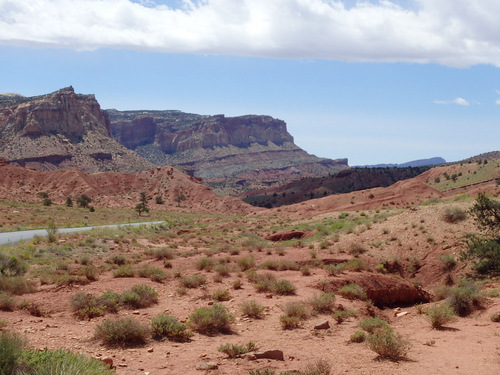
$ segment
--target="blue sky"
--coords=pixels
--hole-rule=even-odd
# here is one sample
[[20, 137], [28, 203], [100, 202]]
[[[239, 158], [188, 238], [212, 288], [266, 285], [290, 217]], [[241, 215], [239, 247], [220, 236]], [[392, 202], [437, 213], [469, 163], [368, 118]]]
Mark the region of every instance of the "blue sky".
[[332, 0], [207, 0], [201, 1], [169, 0], [36, 0], [0, 0], [0, 92], [15, 92], [28, 96], [44, 94], [72, 84], [77, 93], [94, 93], [103, 108], [132, 109], [176, 109], [192, 113], [237, 115], [264, 114], [285, 120], [297, 145], [317, 156], [332, 158], [348, 158], [350, 165], [397, 163], [436, 156], [452, 161], [499, 149], [500, 75], [500, 26], [495, 15], [500, 14], [500, 2], [495, 0], [399, 0], [348, 1]]

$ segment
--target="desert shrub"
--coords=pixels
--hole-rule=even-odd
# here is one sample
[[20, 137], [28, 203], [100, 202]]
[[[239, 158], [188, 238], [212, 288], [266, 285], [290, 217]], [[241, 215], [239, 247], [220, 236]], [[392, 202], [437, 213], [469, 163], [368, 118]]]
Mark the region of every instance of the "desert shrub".
[[109, 262], [118, 265], [125, 265], [127, 262], [127, 260], [125, 256], [121, 255], [115, 255], [109, 259]]
[[130, 277], [134, 277], [135, 275], [135, 271], [132, 265], [126, 265], [128, 264], [120, 266], [118, 268], [113, 271], [113, 275], [115, 278]]
[[158, 303], [158, 294], [156, 290], [147, 285], [134, 285], [130, 290], [122, 293], [121, 298], [123, 304], [131, 308], [143, 308], [148, 307], [154, 304]]
[[70, 302], [71, 309], [76, 316], [80, 319], [89, 319], [100, 316], [104, 315], [104, 306], [100, 305], [96, 297], [91, 294], [81, 292], [76, 294], [71, 297]]
[[450, 207], [446, 208], [443, 214], [443, 220], [448, 223], [454, 223], [465, 220], [467, 217], [467, 212], [457, 207], [448, 208]]
[[495, 313], [490, 317], [492, 322], [500, 322], [500, 312], [496, 313]]
[[226, 343], [227, 344], [221, 345], [218, 349], [218, 351], [226, 354], [230, 358], [235, 358], [252, 351], [256, 350], [256, 346], [254, 342], [249, 342], [245, 345], [238, 345]]
[[332, 317], [336, 320], [337, 324], [341, 324], [342, 323], [346, 320], [352, 317], [356, 317], [358, 315], [357, 312], [349, 310], [341, 310], [334, 312], [332, 315]]
[[14, 311], [16, 307], [16, 303], [14, 299], [11, 295], [4, 291], [0, 291], [0, 311]]
[[331, 313], [333, 310], [336, 298], [334, 293], [324, 293], [324, 292], [320, 294], [311, 298], [309, 302], [314, 313], [323, 314], [327, 313]]
[[326, 272], [329, 276], [335, 276], [345, 271], [346, 267], [346, 263], [344, 262], [345, 263], [336, 264], [326, 265], [323, 267]]
[[61, 349], [53, 351], [46, 348], [42, 351], [38, 350], [29, 350], [23, 353], [23, 367], [30, 369], [18, 372], [20, 375], [25, 373], [41, 375], [56, 375], [77, 374], [110, 375], [114, 374], [113, 370], [109, 369], [108, 365], [99, 360], [89, 358]]
[[500, 273], [500, 202], [488, 198], [483, 194], [479, 194], [470, 212], [473, 216], [480, 230], [483, 231], [484, 235], [471, 234], [466, 237], [466, 241], [467, 249], [461, 253], [461, 260], [472, 260], [474, 266], [478, 273]]
[[152, 267], [147, 266], [143, 267], [138, 270], [138, 274], [140, 277], [147, 278], [155, 282], [159, 282], [160, 283], [167, 279], [167, 273], [163, 270], [162, 269], [153, 267]]
[[377, 329], [367, 336], [366, 339], [367, 344], [370, 349], [378, 354], [380, 358], [393, 360], [406, 359], [407, 353], [411, 346], [409, 341], [401, 336], [399, 333], [393, 331], [392, 327], [388, 326], [383, 328]]
[[231, 296], [228, 290], [216, 290], [212, 295], [212, 299], [216, 301], [229, 301], [231, 298]]
[[450, 271], [454, 269], [456, 267], [457, 263], [457, 262], [454, 256], [453, 255], [449, 255], [443, 254], [438, 257], [445, 271]]
[[242, 314], [243, 314], [250, 318], [261, 319], [264, 317], [264, 306], [260, 305], [256, 300], [248, 300], [250, 301], [246, 301], [242, 302], [240, 306]]
[[210, 271], [214, 268], [215, 264], [215, 263], [214, 259], [207, 257], [206, 257], [197, 261], [195, 265], [198, 270], [201, 270]]
[[1, 252], [0, 253], [0, 275], [7, 276], [20, 276], [25, 274], [28, 268], [28, 266], [20, 259], [16, 256], [12, 255], [8, 256]]
[[23, 300], [19, 306], [19, 307], [31, 315], [37, 317], [46, 317], [50, 315], [40, 307], [40, 305], [34, 302], [24, 301]]
[[291, 295], [295, 294], [296, 288], [290, 281], [286, 280], [280, 280], [273, 286], [272, 291], [273, 292], [279, 295]]
[[214, 267], [214, 271], [219, 275], [222, 277], [226, 277], [230, 276], [232, 269], [230, 265], [226, 263], [221, 263], [223, 264], [218, 264]]
[[241, 270], [244, 271], [248, 270], [255, 267], [255, 258], [253, 257], [242, 257], [237, 260], [237, 263]]
[[270, 270], [277, 271], [279, 268], [279, 264], [281, 263], [277, 260], [266, 260], [261, 264], [260, 268]]
[[280, 316], [280, 322], [282, 329], [286, 329], [285, 330], [298, 328], [300, 327], [302, 323], [301, 319], [297, 317], [293, 317], [285, 315], [281, 315], [283, 316]]
[[66, 273], [60, 275], [56, 275], [55, 280], [54, 278], [55, 283], [59, 286], [66, 285], [64, 286], [81, 285], [85, 285], [90, 283], [90, 281], [87, 277], [80, 275], [74, 275]]
[[198, 309], [189, 316], [189, 324], [192, 329], [197, 332], [210, 335], [220, 333], [227, 333], [231, 332], [231, 324], [234, 320], [234, 317], [225, 306], [219, 303], [214, 303], [213, 307]]
[[118, 346], [121, 347], [131, 347], [145, 344], [149, 335], [148, 327], [142, 324], [136, 320], [131, 318], [120, 318], [113, 320], [106, 320], [102, 323], [97, 325], [95, 334], [95, 338], [102, 341], [104, 345], [112, 347]]
[[78, 270], [78, 274], [85, 277], [90, 281], [94, 281], [98, 280], [99, 274], [99, 270], [96, 266], [90, 264], [86, 265], [85, 265]]
[[350, 342], [356, 343], [360, 343], [365, 341], [366, 337], [366, 335], [364, 331], [357, 331], [351, 335], [350, 338]]
[[10, 276], [12, 277], [4, 276], [0, 276], [0, 291], [4, 291], [16, 295], [20, 295], [32, 292], [36, 290], [34, 284], [26, 279], [25, 277], [21, 276]]
[[255, 287], [258, 292], [271, 292], [277, 282], [277, 280], [275, 276], [268, 273], [264, 274], [250, 273], [246, 273], [249, 277], [250, 281], [255, 282]]
[[119, 294], [108, 291], [97, 297], [91, 294], [80, 292], [72, 296], [70, 300], [70, 307], [74, 314], [80, 319], [90, 319], [94, 317], [102, 316], [106, 312], [116, 313], [118, 311], [121, 300]]
[[170, 260], [174, 258], [175, 258], [175, 251], [172, 249], [167, 247], [163, 247], [161, 248], [155, 249], [153, 252], [153, 256], [158, 260]]
[[339, 289], [338, 292], [340, 294], [346, 298], [351, 299], [355, 299], [366, 300], [367, 296], [365, 292], [359, 285], [355, 284], [348, 284]]
[[308, 308], [306, 304], [302, 302], [288, 302], [282, 308], [286, 316], [291, 317], [296, 317], [301, 320], [306, 320], [309, 316], [309, 312]]
[[77, 205], [80, 207], [84, 208], [88, 208], [92, 200], [91, 198], [84, 194], [82, 194], [82, 195], [76, 198]]
[[315, 361], [314, 362], [314, 363], [309, 364], [305, 367], [304, 371], [299, 374], [302, 375], [330, 375], [332, 366], [330, 362], [324, 359], [319, 359]]
[[104, 310], [108, 312], [115, 313], [118, 311], [121, 300], [120, 295], [116, 293], [109, 291], [107, 291], [101, 295], [97, 300], [99, 305], [103, 306]]
[[242, 287], [242, 283], [241, 279], [235, 279], [237, 280], [233, 281], [231, 285], [234, 290], [241, 289]]
[[435, 291], [436, 296], [437, 300], [442, 300], [446, 298], [450, 295], [451, 291], [451, 287], [450, 287], [446, 285], [440, 285]]
[[358, 256], [366, 252], [367, 250], [365, 246], [361, 244], [357, 243], [351, 243], [349, 247], [348, 253], [354, 256]]
[[176, 341], [187, 341], [194, 334], [187, 330], [187, 325], [179, 322], [176, 317], [164, 314], [160, 314], [151, 319], [151, 327], [153, 335], [157, 338], [167, 337], [169, 340]]
[[442, 303], [442, 304], [429, 307], [426, 311], [427, 319], [430, 321], [432, 328], [440, 329], [446, 324], [452, 322], [456, 319], [456, 315], [454, 309], [450, 305], [446, 303]]
[[269, 368], [264, 368], [266, 369], [259, 369], [249, 370], [249, 375], [273, 375], [276, 373], [275, 370], [273, 370]]
[[300, 271], [303, 276], [310, 276], [311, 274], [311, 267], [307, 265], [303, 265], [305, 266], [300, 267]]
[[202, 285], [206, 284], [207, 281], [205, 276], [201, 274], [192, 274], [194, 275], [184, 276], [180, 278], [180, 282], [184, 287], [189, 288], [197, 288], [201, 286]]
[[0, 374], [14, 374], [17, 367], [19, 366], [20, 358], [26, 345], [26, 341], [16, 334], [6, 331], [2, 331], [0, 334]]
[[462, 316], [466, 316], [470, 314], [476, 307], [479, 307], [482, 299], [480, 295], [480, 287], [475, 283], [471, 281], [466, 280], [459, 283], [457, 287], [450, 289], [450, 293], [446, 299], [448, 303], [453, 309], [457, 315]]
[[255, 287], [258, 292], [270, 292], [275, 293], [279, 295], [291, 295], [295, 294], [296, 288], [290, 281], [286, 280], [277, 280], [273, 275], [268, 273], [259, 275], [255, 273], [250, 276], [250, 274], [248, 274], [250, 278], [256, 282]]
[[365, 331], [369, 333], [373, 333], [375, 330], [380, 329], [384, 329], [388, 327], [389, 327], [389, 323], [386, 321], [380, 318], [376, 317], [372, 318], [368, 318], [363, 320], [359, 323], [359, 327]]
[[351, 259], [344, 264], [345, 269], [349, 271], [358, 272], [363, 270], [367, 268], [366, 264], [363, 260], [359, 259]]

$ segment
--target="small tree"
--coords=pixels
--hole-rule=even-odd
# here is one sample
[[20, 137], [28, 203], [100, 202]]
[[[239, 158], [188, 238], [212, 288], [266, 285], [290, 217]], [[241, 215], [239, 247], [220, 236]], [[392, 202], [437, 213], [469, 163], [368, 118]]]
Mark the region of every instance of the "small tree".
[[180, 205], [180, 203], [185, 200], [186, 200], [186, 198], [184, 194], [182, 193], [180, 193], [175, 200], [177, 203], [179, 207]]
[[140, 199], [138, 204], [136, 205], [135, 210], [138, 212], [139, 216], [144, 212], [149, 212], [149, 208], [147, 206], [147, 198], [145, 193], [144, 192], [140, 192]]
[[73, 205], [73, 201], [71, 197], [69, 195], [66, 199], [66, 206], [68, 207], [72, 207]]
[[76, 199], [78, 206], [84, 208], [88, 208], [89, 205], [92, 200], [91, 198], [84, 194], [83, 194]]
[[470, 212], [474, 217], [479, 229], [483, 232], [483, 235], [475, 234], [469, 234], [466, 238], [467, 249], [461, 253], [461, 260], [473, 260], [474, 266], [479, 273], [500, 273], [500, 202], [487, 198], [485, 194], [479, 194]]

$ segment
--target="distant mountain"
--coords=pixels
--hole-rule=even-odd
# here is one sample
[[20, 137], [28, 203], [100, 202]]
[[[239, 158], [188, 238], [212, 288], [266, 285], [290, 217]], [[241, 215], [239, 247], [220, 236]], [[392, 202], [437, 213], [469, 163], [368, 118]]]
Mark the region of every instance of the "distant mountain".
[[160, 165], [172, 165], [191, 175], [201, 178], [221, 195], [233, 195], [237, 192], [278, 185], [305, 177], [314, 177], [335, 173], [348, 168], [347, 159], [331, 160], [317, 157], [306, 152], [294, 144], [292, 136], [288, 133], [285, 122], [268, 116], [251, 115], [238, 117], [227, 117], [223, 115], [205, 116], [174, 111], [126, 111], [108, 110], [111, 122], [112, 133], [117, 141], [153, 163]]
[[403, 168], [412, 167], [429, 166], [433, 166], [442, 164], [446, 163], [445, 159], [438, 157], [432, 157], [434, 158], [416, 160], [400, 164], [381, 164], [371, 165], [357, 166], [354, 168], [385, 168], [390, 167]]
[[108, 115], [100, 107], [94, 96], [76, 94], [71, 86], [47, 95], [26, 97], [16, 94], [0, 94], [0, 158], [7, 159], [9, 163], [41, 170], [51, 170], [74, 167], [87, 172], [117, 171], [134, 172], [154, 168], [154, 165], [118, 143], [112, 138]]

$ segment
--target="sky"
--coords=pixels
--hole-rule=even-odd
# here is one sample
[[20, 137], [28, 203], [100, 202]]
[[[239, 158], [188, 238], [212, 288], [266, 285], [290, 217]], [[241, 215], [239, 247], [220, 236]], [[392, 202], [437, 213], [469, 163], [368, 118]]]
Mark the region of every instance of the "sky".
[[132, 0], [0, 0], [0, 93], [13, 92], [28, 96], [41, 95], [72, 85], [77, 93], [94, 94], [103, 109], [136, 110], [145, 109], [174, 110], [207, 115], [239, 116], [248, 114], [267, 115], [284, 120], [297, 145], [313, 155], [334, 159], [348, 158], [349, 165], [396, 163], [439, 156], [448, 161], [456, 161], [485, 152], [499, 150], [500, 78], [500, 0]]

